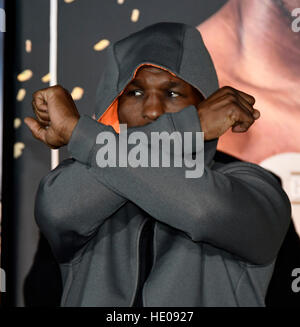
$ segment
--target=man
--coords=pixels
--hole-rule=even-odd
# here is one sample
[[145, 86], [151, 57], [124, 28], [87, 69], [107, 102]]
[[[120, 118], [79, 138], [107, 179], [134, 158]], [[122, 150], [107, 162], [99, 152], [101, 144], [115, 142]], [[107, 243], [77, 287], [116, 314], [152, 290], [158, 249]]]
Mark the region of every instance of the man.
[[[61, 306], [263, 306], [266, 290], [271, 277], [276, 257], [290, 222], [290, 202], [273, 174], [258, 166], [226, 157], [223, 164], [216, 150], [218, 138], [229, 128], [234, 132], [245, 132], [259, 117], [259, 111], [253, 107], [255, 100], [252, 96], [229, 87], [219, 89], [215, 70], [200, 34], [194, 27], [175, 23], [159, 23], [148, 27], [112, 45], [108, 50], [108, 64], [99, 86], [96, 119], [80, 116], [70, 94], [60, 86], [37, 91], [32, 98], [36, 119], [26, 117], [26, 122], [35, 137], [53, 149], [67, 144], [72, 158], [64, 161], [42, 180], [36, 198], [36, 219], [60, 264], [64, 288]], [[196, 156], [204, 151], [204, 172], [199, 178], [186, 178], [185, 167], [122, 167], [118, 158], [116, 167], [99, 167], [98, 153], [106, 146], [95, 141], [104, 133], [112, 132], [119, 145], [120, 123], [127, 123], [129, 137], [138, 131], [148, 136], [156, 132], [178, 132], [180, 136], [187, 132], [204, 132], [204, 148], [184, 143], [183, 154]], [[141, 149], [148, 151], [149, 145], [141, 142]], [[132, 144], [128, 144], [128, 150], [132, 150]]]

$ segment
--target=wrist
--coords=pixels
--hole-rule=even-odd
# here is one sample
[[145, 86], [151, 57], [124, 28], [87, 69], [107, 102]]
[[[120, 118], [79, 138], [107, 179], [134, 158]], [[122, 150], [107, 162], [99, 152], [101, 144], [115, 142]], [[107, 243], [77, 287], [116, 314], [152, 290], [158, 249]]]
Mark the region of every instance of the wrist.
[[79, 120], [80, 116], [78, 117], [74, 117], [76, 116], [69, 118], [67, 125], [66, 123], [62, 131], [62, 137], [64, 141], [64, 142], [66, 146], [69, 142], [71, 138], [73, 132]]

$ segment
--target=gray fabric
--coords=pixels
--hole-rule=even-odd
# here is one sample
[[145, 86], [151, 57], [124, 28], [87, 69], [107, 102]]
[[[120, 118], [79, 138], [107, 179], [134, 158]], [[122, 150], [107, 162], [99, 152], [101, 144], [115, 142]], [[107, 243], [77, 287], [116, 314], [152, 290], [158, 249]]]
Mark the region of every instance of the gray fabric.
[[[139, 248], [143, 226], [150, 220], [154, 222], [154, 260], [152, 269], [143, 287], [143, 306], [264, 306], [264, 299], [278, 252], [290, 223], [291, 207], [287, 196], [273, 175], [257, 165], [240, 161], [225, 164], [214, 160], [218, 139], [205, 142], [203, 151], [205, 162], [203, 177], [192, 179], [185, 178], [185, 168], [145, 168], [97, 167], [95, 156], [101, 146], [95, 143], [98, 133], [105, 131], [113, 132], [112, 127], [104, 125], [86, 116], [82, 116], [74, 130], [68, 148], [72, 158], [64, 162], [42, 179], [37, 195], [35, 213], [37, 223], [47, 238], [60, 265], [64, 284], [62, 306], [132, 306], [136, 295], [140, 271]], [[194, 86], [207, 97], [219, 87], [214, 67], [200, 34], [195, 28], [183, 24], [171, 23], [159, 23], [146, 28], [110, 46], [107, 52], [109, 57], [106, 73], [99, 84], [96, 117], [100, 117], [107, 108], [131, 79], [134, 71], [142, 63], [153, 63], [166, 68]], [[151, 124], [128, 129], [128, 134], [139, 130], [148, 134], [154, 131], [176, 131], [180, 133], [201, 131], [201, 125], [195, 106], [189, 106], [179, 112], [164, 114]], [[147, 151], [148, 144], [142, 145]]]

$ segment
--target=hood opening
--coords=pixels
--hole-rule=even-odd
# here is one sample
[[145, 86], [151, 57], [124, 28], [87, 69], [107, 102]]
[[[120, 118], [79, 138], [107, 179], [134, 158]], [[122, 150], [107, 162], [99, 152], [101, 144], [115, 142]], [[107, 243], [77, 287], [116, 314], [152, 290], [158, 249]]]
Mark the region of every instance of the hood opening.
[[[135, 77], [139, 69], [143, 66], [152, 66], [166, 71], [172, 75], [176, 77], [178, 77], [178, 76], [169, 70], [161, 66], [155, 64], [149, 63], [143, 63], [138, 66], [135, 70], [133, 76], [126, 86], [123, 89], [113, 101], [110, 105], [105, 111], [98, 119], [97, 121], [100, 122], [105, 125], [112, 126], [115, 131], [115, 132], [119, 134], [120, 130], [118, 114], [118, 108], [119, 98], [122, 94], [127, 86]], [[202, 91], [192, 85], [196, 90], [200, 92], [204, 99], [206, 98]]]

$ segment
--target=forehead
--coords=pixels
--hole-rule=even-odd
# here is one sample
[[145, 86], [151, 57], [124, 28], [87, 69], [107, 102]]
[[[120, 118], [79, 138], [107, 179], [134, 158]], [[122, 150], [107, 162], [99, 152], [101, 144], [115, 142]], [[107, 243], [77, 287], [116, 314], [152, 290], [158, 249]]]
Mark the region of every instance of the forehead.
[[158, 67], [156, 67], [149, 65], [143, 65], [143, 66], [139, 68], [137, 74], [146, 73], [150, 73], [157, 74], [164, 73], [171, 76], [173, 75], [171, 74], [167, 71]]
[[140, 68], [137, 72], [135, 77], [132, 81], [136, 80], [143, 81], [148, 81], [152, 80], [156, 82], [163, 81], [175, 81], [181, 84], [184, 84], [189, 85], [189, 84], [165, 70], [160, 68], [146, 65]]

